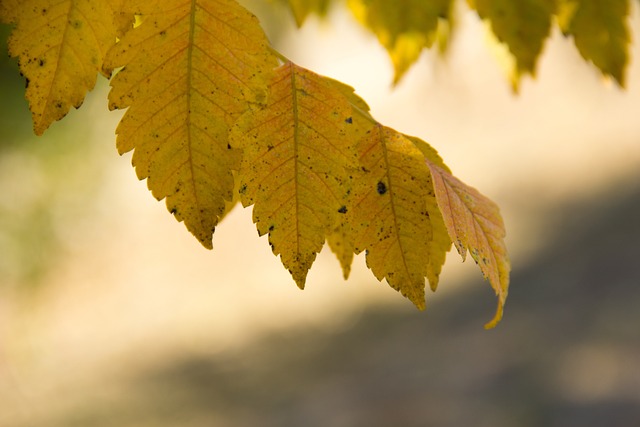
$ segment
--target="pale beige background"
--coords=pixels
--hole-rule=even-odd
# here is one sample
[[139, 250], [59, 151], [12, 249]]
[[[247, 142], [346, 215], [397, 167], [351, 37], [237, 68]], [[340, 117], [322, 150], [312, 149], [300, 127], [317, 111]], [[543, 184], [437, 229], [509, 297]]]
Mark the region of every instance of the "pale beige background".
[[[106, 111], [107, 85], [103, 81], [80, 109], [65, 119], [71, 123], [93, 122], [90, 141], [77, 141], [94, 146], [94, 155], [79, 179], [91, 180], [91, 161], [108, 164], [92, 202], [96, 206], [81, 222], [55, 224], [68, 255], [49, 272], [42, 290], [32, 299], [17, 297], [12, 283], [0, 288], [0, 424], [40, 418], [65, 410], [86, 393], [118, 393], [117, 379], [177, 356], [214, 354], [249, 342], [269, 331], [293, 328], [342, 329], [353, 323], [364, 306], [372, 304], [410, 306], [408, 301], [367, 272], [363, 257], [356, 258], [351, 280], [343, 282], [337, 261], [325, 249], [312, 269], [304, 292], [299, 291], [270, 249], [265, 238], [258, 238], [248, 209], [237, 208], [215, 231], [213, 252], [203, 249], [136, 178], [128, 155], [118, 158], [114, 146], [114, 130], [120, 114]], [[640, 96], [639, 45], [633, 47], [627, 90], [621, 90], [582, 60], [570, 41], [555, 33], [545, 47], [535, 80], [524, 78], [519, 95], [515, 96], [487, 41], [486, 30], [473, 14], [461, 9], [458, 28], [450, 51], [443, 59], [428, 51], [395, 89], [391, 87], [391, 66], [384, 50], [342, 10], [335, 10], [324, 24], [313, 18], [292, 37], [281, 37], [279, 47], [283, 53], [301, 65], [354, 86], [380, 122], [428, 141], [438, 150], [455, 174], [501, 204], [507, 226], [508, 242], [514, 264], [522, 262], [553, 236], [545, 232], [549, 209], [559, 202], [590, 197], [600, 192], [625, 191], [625, 181], [640, 179], [640, 121], [637, 117]], [[448, 294], [465, 291], [461, 279], [480, 274], [471, 262], [462, 265], [456, 253], [450, 253], [438, 293], [428, 295], [426, 314], [417, 314], [429, 323], [429, 310], [446, 310]], [[33, 183], [47, 178], [4, 160], [4, 170], [10, 169], [15, 182]], [[23, 190], [3, 189], [6, 204], [19, 203]], [[634, 2], [632, 25], [636, 31], [640, 20]], [[60, 204], [72, 208], [84, 202], [71, 198]], [[519, 308], [508, 304], [504, 321]], [[45, 135], [39, 143], [52, 144]]]

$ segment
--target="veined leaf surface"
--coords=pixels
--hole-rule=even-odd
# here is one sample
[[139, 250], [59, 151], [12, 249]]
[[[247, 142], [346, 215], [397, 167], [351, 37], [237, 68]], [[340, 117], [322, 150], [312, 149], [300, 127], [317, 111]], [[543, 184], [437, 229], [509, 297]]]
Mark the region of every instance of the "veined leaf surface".
[[124, 34], [134, 27], [135, 20], [135, 16], [131, 10], [127, 11], [123, 6], [127, 0], [110, 0], [110, 4], [113, 11], [113, 15], [114, 23], [116, 30], [116, 34], [118, 38], [122, 38]]
[[630, 37], [626, 22], [629, 11], [629, 0], [560, 0], [559, 24], [563, 32], [567, 35], [573, 35], [575, 44], [583, 58], [591, 62], [601, 70], [603, 74], [612, 76], [620, 86], [624, 86], [625, 80], [624, 73], [628, 60], [628, 46], [630, 42]]
[[286, 63], [276, 71], [267, 103], [264, 107], [243, 116], [232, 133], [232, 142], [245, 150], [239, 175], [241, 200], [245, 206], [254, 205], [253, 218], [260, 235], [268, 234], [275, 255], [280, 255], [282, 263], [291, 273], [299, 287], [304, 287], [307, 273], [345, 206], [347, 170], [357, 159], [350, 145], [352, 107], [343, 93], [334, 86], [333, 82], [291, 63]]
[[105, 53], [115, 42], [115, 29], [113, 23], [113, 15], [108, 0], [26, 0], [22, 2], [9, 2], [3, 5], [3, 18], [17, 24], [9, 40], [9, 54], [18, 58], [20, 69], [28, 83], [26, 94], [34, 125], [34, 132], [40, 135], [55, 121], [64, 117], [72, 106], [78, 108], [83, 102], [86, 92], [94, 87], [97, 75], [102, 66]]
[[230, 127], [252, 102], [264, 100], [267, 80], [277, 62], [268, 50], [266, 39], [255, 17], [233, 0], [195, 0], [159, 1], [133, 0], [124, 3], [124, 12], [143, 16], [142, 24], [126, 33], [120, 41], [109, 53], [106, 67], [125, 67], [112, 79], [112, 89], [109, 95], [110, 108], [129, 108], [117, 128], [117, 148], [122, 153], [134, 150], [132, 162], [140, 179], [147, 178], [149, 188], [158, 200], [166, 198], [167, 209], [207, 248], [211, 248], [213, 231], [225, 209], [225, 201], [231, 201], [234, 184], [232, 170], [239, 167], [239, 153], [229, 145], [228, 136]]
[[[435, 194], [423, 154], [408, 138], [394, 130], [378, 124], [372, 127], [359, 142], [358, 149], [363, 172], [354, 183], [353, 196], [350, 202], [349, 221], [352, 227], [356, 253], [366, 251], [367, 264], [378, 280], [386, 279], [390, 286], [399, 291], [421, 309], [425, 309], [425, 277], [429, 277], [432, 288], [436, 288], [439, 273], [450, 242], [446, 243], [447, 236], [442, 219], [436, 220], [440, 214], [435, 205]], [[434, 226], [443, 228], [434, 232]], [[438, 242], [433, 240], [437, 234]]]
[[504, 241], [505, 233], [503, 221], [496, 204], [473, 188], [465, 184], [445, 170], [434, 163], [427, 161], [435, 189], [436, 198], [444, 219], [449, 235], [461, 256], [464, 259], [468, 250], [472, 257], [479, 266], [483, 274], [489, 281], [498, 296], [498, 307], [495, 317], [484, 327], [493, 328], [502, 318], [503, 308], [508, 292], [510, 265]]
[[[451, 248], [452, 242], [444, 221], [435, 193], [432, 180], [429, 180], [429, 192], [426, 201], [427, 210], [431, 224], [432, 235], [429, 241], [429, 257], [427, 267], [427, 276], [431, 289], [435, 291], [439, 282], [439, 276], [446, 259], [446, 255]], [[416, 137], [405, 135], [422, 153], [427, 161], [435, 165], [448, 172], [449, 168], [444, 164], [443, 160], [434, 148], [424, 141]]]

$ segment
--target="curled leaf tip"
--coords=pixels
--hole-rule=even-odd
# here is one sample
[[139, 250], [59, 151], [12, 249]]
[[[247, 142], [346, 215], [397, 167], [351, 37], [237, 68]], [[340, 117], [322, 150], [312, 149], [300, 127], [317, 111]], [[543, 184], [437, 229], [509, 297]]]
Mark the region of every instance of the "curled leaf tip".
[[495, 314], [492, 320], [484, 325], [484, 328], [488, 330], [491, 329], [495, 328], [497, 325], [501, 320], [503, 316], [504, 305], [504, 301], [501, 299], [499, 299], [497, 309]]
[[501, 320], [503, 307], [507, 297], [509, 282], [510, 263], [504, 239], [506, 234], [503, 221], [498, 208], [496, 204], [475, 189], [467, 185], [446, 171], [431, 162], [427, 161], [434, 183], [435, 195], [442, 213], [447, 230], [451, 239], [462, 256], [468, 251], [495, 292], [498, 298], [498, 308], [494, 319], [484, 326], [488, 329], [492, 328]]

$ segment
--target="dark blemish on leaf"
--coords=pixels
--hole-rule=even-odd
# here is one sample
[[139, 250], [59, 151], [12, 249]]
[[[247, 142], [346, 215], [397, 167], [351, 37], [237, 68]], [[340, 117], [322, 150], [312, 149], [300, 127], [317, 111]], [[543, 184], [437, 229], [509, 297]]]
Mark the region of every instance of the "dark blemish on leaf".
[[269, 232], [272, 232], [275, 228], [274, 224], [273, 226], [272, 224], [269, 228]]
[[159, 34], [161, 36], [165, 36], [166, 34], [166, 30], [162, 30]]
[[42, 66], [40, 67], [44, 66], [45, 62], [45, 60], [43, 59], [39, 59], [39, 66]]
[[267, 147], [267, 151], [271, 151], [274, 147], [273, 145], [268, 145]]
[[352, 124], [353, 122], [353, 121], [352, 117], [347, 117], [349, 118], [345, 119], [345, 122], [349, 124]]
[[243, 184], [239, 189], [239, 193], [242, 194], [244, 194], [245, 193], [247, 189], [247, 185], [245, 184]]
[[82, 27], [82, 22], [78, 20], [73, 20], [75, 21], [70, 22], [71, 26], [75, 29], [78, 29]]
[[346, 206], [343, 205], [338, 211], [338, 212], [343, 214], [347, 213], [347, 209]]
[[380, 181], [379, 181], [377, 185], [377, 190], [378, 194], [383, 195], [387, 192], [387, 188], [384, 182]]
[[230, 149], [232, 148], [230, 144], [228, 142], [227, 147], [227, 149], [231, 150]]
[[176, 212], [178, 212], [176, 207], [173, 207], [170, 211], [171, 214], [174, 215], [178, 213]]
[[61, 109], [62, 109], [62, 104], [59, 102], [58, 101], [55, 105], [56, 108]]
[[29, 86], [30, 81], [27, 77], [25, 80], [25, 88], [28, 88]]

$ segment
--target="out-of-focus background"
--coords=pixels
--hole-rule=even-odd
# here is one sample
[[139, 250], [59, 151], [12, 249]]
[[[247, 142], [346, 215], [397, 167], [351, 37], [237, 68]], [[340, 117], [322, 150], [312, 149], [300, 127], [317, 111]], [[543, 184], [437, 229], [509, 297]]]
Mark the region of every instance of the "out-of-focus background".
[[[387, 285], [376, 282], [359, 256], [347, 283], [329, 250], [322, 253], [311, 271], [306, 290], [301, 293], [252, 225], [250, 209], [236, 208], [215, 231], [213, 252], [203, 249], [136, 178], [128, 156], [116, 155], [114, 129], [121, 114], [107, 111], [108, 84], [103, 79], [82, 106], [39, 138], [33, 136], [21, 78], [12, 59], [0, 56], [0, 427], [55, 426], [292, 426], [640, 426], [640, 83], [639, 44], [634, 44], [626, 91], [619, 89], [582, 60], [570, 40], [556, 33], [546, 45], [535, 80], [526, 77], [516, 97], [487, 43], [486, 30], [477, 17], [460, 6], [457, 32], [445, 57], [428, 51], [396, 88], [391, 88], [392, 70], [385, 52], [341, 7], [333, 8], [326, 23], [312, 17], [299, 32], [285, 10], [249, 2], [279, 49], [297, 63], [354, 86], [382, 123], [431, 142], [456, 175], [500, 204], [507, 227], [513, 269], [511, 290], [503, 322], [491, 332], [481, 327], [492, 317], [496, 298], [472, 262], [463, 263], [451, 252], [437, 293], [427, 295], [427, 312], [420, 312]], [[638, 6], [635, 2], [630, 23], [635, 40], [640, 26]], [[2, 27], [3, 41], [10, 29]]]

